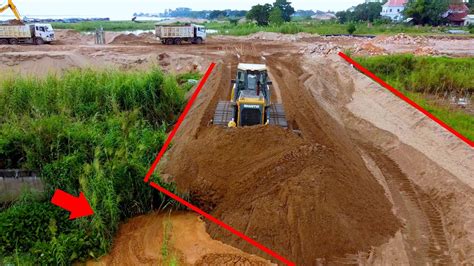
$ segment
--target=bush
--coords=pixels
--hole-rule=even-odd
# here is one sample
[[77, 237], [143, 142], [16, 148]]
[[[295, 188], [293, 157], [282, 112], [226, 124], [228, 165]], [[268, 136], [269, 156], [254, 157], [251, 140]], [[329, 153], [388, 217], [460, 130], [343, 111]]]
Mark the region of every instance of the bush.
[[[143, 179], [165, 139], [167, 125], [175, 121], [185, 102], [184, 96], [189, 87], [185, 88], [178, 84], [191, 77], [199, 79], [200, 73], [184, 74], [177, 77], [164, 75], [161, 71], [155, 69], [145, 73], [133, 72], [78, 70], [69, 71], [61, 77], [51, 76], [43, 80], [17, 77], [6, 81], [0, 86], [0, 161], [4, 167], [37, 170], [45, 183], [45, 198], [49, 199], [57, 188], [77, 196], [80, 191], [84, 193], [95, 213], [93, 216], [69, 222], [66, 213], [48, 202], [28, 201], [31, 203], [18, 203], [0, 213], [0, 255], [7, 261], [20, 257], [26, 259], [33, 258], [35, 264], [69, 264], [75, 260], [99, 256], [106, 253], [121, 220], [159, 208], [179, 208], [180, 205], [145, 184]], [[170, 190], [176, 192], [174, 185], [163, 185]], [[155, 176], [156, 182], [162, 182]]]
[[351, 23], [352, 24], [348, 24], [347, 29], [347, 31], [351, 36], [357, 29], [355, 25]]

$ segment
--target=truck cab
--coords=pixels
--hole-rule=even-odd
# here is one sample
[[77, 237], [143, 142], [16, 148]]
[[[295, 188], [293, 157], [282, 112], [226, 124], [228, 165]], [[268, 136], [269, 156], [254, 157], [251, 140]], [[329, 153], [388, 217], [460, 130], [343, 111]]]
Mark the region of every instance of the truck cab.
[[201, 40], [206, 40], [207, 36], [207, 34], [205, 26], [198, 25], [194, 25], [194, 23], [192, 26], [194, 30], [194, 35], [196, 39], [201, 38]]
[[[44, 43], [49, 43], [55, 40], [55, 36], [53, 28], [51, 24], [31, 24], [30, 27], [31, 27], [31, 31], [37, 41], [37, 42], [41, 42], [42, 39]], [[40, 44], [42, 43], [38, 43], [36, 44]]]

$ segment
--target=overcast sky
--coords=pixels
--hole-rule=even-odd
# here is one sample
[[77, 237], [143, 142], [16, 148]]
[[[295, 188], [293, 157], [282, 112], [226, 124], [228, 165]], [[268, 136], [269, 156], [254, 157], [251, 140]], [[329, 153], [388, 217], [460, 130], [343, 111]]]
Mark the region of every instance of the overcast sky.
[[[189, 7], [195, 10], [236, 9], [248, 10], [253, 5], [274, 2], [274, 0], [228, 0], [226, 1], [206, 0], [107, 0], [25, 0], [13, 0], [22, 16], [59, 16], [63, 17], [76, 16], [109, 17], [113, 19], [127, 19], [131, 17], [134, 12], [139, 12], [160, 13], [167, 9], [173, 9], [177, 7]], [[363, 0], [292, 0], [293, 6], [297, 9], [330, 10], [335, 11], [344, 10], [352, 6], [363, 2]], [[10, 10], [0, 15], [11, 14]], [[6, 2], [6, 0], [0, 0], [0, 4]]]

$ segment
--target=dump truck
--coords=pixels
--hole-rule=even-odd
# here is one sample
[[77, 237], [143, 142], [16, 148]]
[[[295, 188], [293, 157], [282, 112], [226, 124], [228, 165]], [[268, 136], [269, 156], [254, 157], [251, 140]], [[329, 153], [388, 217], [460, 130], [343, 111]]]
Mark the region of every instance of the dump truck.
[[50, 24], [32, 24], [28, 25], [0, 25], [0, 44], [11, 44], [13, 45], [21, 43], [33, 44], [40, 45], [54, 41], [55, 36], [53, 28]]
[[201, 44], [205, 41], [207, 36], [206, 32], [206, 28], [203, 26], [191, 24], [185, 25], [161, 25], [157, 24], [155, 29], [156, 33], [156, 37], [160, 39], [163, 44], [170, 45], [174, 44], [179, 45], [185, 42], [196, 44]]
[[270, 86], [272, 83], [269, 78], [266, 65], [262, 64], [250, 64], [240, 63], [238, 67], [236, 80], [232, 80], [231, 101], [219, 101], [213, 119], [213, 124], [226, 127], [240, 127], [260, 125], [276, 125], [284, 128], [288, 128], [288, 124], [286, 118], [284, 108], [282, 104], [271, 102], [271, 95]]

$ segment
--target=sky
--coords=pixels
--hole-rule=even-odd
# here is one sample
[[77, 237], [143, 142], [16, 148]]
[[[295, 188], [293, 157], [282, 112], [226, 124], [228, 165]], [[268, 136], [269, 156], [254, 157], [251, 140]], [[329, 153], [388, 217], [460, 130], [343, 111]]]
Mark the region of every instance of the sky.
[[[226, 1], [206, 0], [103, 0], [20, 0], [13, 0], [19, 11], [21, 16], [34, 17], [42, 16], [61, 17], [71, 17], [75, 16], [82, 17], [109, 17], [112, 19], [131, 19], [133, 12], [160, 13], [167, 9], [173, 9], [177, 7], [189, 7], [196, 10], [232, 9], [247, 10], [252, 6], [258, 4], [271, 3], [275, 0], [230, 0]], [[326, 11], [328, 10], [335, 11], [344, 10], [365, 1], [363, 0], [293, 0], [292, 2], [295, 9], [309, 9]], [[11, 14], [10, 10], [0, 14], [0, 18]], [[6, 0], [0, 0], [0, 4], [6, 2]]]

